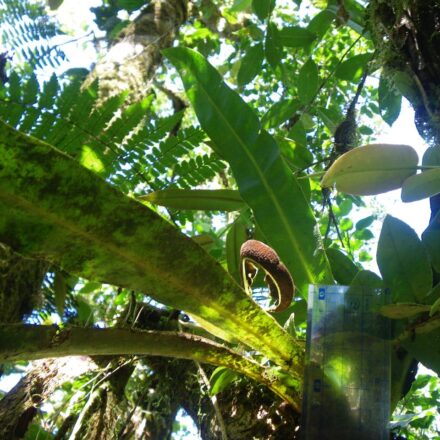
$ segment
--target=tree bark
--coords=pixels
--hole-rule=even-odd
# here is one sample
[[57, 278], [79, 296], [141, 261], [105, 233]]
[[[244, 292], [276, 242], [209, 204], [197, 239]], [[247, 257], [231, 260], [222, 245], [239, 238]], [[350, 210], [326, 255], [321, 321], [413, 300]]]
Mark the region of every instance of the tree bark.
[[171, 46], [182, 24], [187, 18], [187, 0], [152, 0], [137, 18], [122, 31], [116, 43], [112, 45], [102, 60], [98, 62], [85, 84], [89, 84], [97, 78], [99, 82], [101, 97], [105, 99], [125, 91], [129, 92], [129, 101], [134, 102], [145, 97], [150, 86], [150, 82], [162, 59], [161, 50]]
[[53, 359], [37, 361], [34, 363], [32, 368], [9, 392], [0, 402], [0, 438], [11, 440], [23, 438], [33, 418], [37, 415], [39, 406], [48, 398], [51, 396], [55, 389], [63, 383], [76, 377], [90, 370], [93, 366], [89, 359], [84, 357], [78, 358], [65, 357], [61, 359]]

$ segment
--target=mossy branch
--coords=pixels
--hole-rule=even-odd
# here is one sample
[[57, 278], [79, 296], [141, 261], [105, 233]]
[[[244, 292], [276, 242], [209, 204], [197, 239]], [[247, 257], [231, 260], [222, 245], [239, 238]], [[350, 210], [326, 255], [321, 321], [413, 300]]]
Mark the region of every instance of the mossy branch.
[[106, 329], [71, 327], [61, 329], [55, 326], [47, 326], [12, 324], [0, 325], [0, 362], [8, 362], [20, 360], [32, 360], [44, 358], [83, 355], [143, 355], [173, 357], [193, 360], [198, 362], [227, 367], [245, 375], [266, 386], [283, 399], [287, 401], [298, 411], [300, 407], [300, 397], [296, 390], [298, 384], [287, 375], [280, 373], [276, 367], [263, 367], [254, 361], [230, 349], [208, 339], [186, 333], [163, 331], [147, 331], [120, 329]]

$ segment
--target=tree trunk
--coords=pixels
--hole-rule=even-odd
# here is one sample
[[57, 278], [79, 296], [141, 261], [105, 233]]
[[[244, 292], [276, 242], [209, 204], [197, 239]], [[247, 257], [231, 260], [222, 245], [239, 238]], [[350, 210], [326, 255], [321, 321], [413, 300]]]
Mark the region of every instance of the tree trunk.
[[94, 70], [87, 80], [86, 85], [98, 78], [100, 87], [100, 92], [103, 99], [107, 98], [125, 91], [129, 91], [129, 101], [133, 102], [141, 99], [146, 96], [152, 78], [162, 59], [161, 50], [171, 46], [177, 34], [180, 27], [187, 17], [187, 0], [152, 0], [139, 16], [121, 32], [116, 43], [112, 45], [102, 60], [97, 63]]
[[89, 359], [84, 357], [78, 358], [65, 357], [65, 358], [36, 361], [33, 365], [32, 369], [20, 380], [0, 402], [0, 438], [11, 440], [23, 438], [33, 418], [37, 415], [39, 406], [48, 398], [51, 396], [55, 389], [68, 380], [72, 380], [76, 377], [90, 370], [93, 366]]
[[15, 253], [6, 245], [0, 243], [0, 323], [9, 323], [20, 322], [26, 314], [30, 314], [33, 310], [41, 301], [41, 287], [45, 273], [48, 267], [47, 263], [40, 260], [25, 258]]

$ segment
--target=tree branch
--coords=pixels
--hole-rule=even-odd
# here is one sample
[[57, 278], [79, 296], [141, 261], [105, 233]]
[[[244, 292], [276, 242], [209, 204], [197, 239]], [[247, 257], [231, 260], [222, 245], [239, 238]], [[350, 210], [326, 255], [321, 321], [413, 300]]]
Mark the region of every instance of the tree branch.
[[122, 329], [108, 329], [72, 327], [63, 329], [53, 326], [44, 326], [13, 324], [0, 325], [0, 362], [7, 362], [19, 360], [31, 360], [54, 357], [82, 355], [146, 355], [172, 357], [190, 359], [199, 362], [228, 367], [249, 377], [266, 386], [283, 399], [287, 401], [298, 411], [300, 407], [300, 397], [297, 390], [299, 385], [296, 380], [285, 374], [280, 373], [276, 368], [264, 367], [236, 352], [208, 339], [185, 333], [157, 331], [138, 331]]

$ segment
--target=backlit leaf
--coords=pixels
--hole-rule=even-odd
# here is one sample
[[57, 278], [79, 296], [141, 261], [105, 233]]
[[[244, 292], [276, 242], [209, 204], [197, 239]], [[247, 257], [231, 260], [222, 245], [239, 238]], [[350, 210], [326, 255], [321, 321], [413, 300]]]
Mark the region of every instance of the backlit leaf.
[[316, 35], [308, 29], [297, 26], [290, 27], [285, 27], [278, 31], [278, 39], [281, 45], [286, 47], [297, 48], [303, 48], [307, 47], [316, 39]]
[[379, 240], [377, 252], [377, 261], [380, 271], [387, 286], [391, 288], [393, 302], [412, 302], [423, 303], [428, 293], [431, 289], [433, 276], [430, 263], [427, 252], [424, 246], [413, 229], [405, 223], [398, 219], [388, 215], [385, 219], [382, 228]]
[[403, 182], [401, 196], [402, 202], [412, 202], [433, 196], [440, 193], [440, 168], [436, 169], [432, 169], [424, 171], [421, 173], [413, 175], [408, 178]]
[[415, 174], [418, 161], [418, 157], [416, 152], [412, 147], [405, 145], [379, 144], [371, 144], [365, 146], [353, 149], [339, 157], [328, 170], [321, 181], [321, 186], [324, 188], [336, 184], [336, 188], [341, 191], [356, 195], [373, 195], [383, 193], [401, 187], [404, 181], [411, 175]]
[[252, 8], [255, 13], [259, 19], [263, 21], [264, 20], [270, 15], [275, 6], [276, 0], [252, 0]]
[[237, 75], [237, 81], [240, 86], [250, 83], [258, 73], [260, 73], [264, 57], [264, 52], [262, 44], [258, 44], [248, 49], [246, 54], [241, 61], [240, 68]]
[[383, 119], [387, 124], [391, 126], [399, 116], [401, 108], [402, 95], [397, 91], [383, 74], [380, 77], [378, 93], [379, 91], [379, 106], [381, 115]]
[[339, 78], [348, 81], [355, 82], [359, 81], [368, 63], [371, 59], [373, 55], [372, 53], [366, 53], [362, 54], [356, 55], [342, 62], [337, 68], [335, 74]]
[[301, 67], [298, 78], [298, 96], [302, 103], [306, 104], [310, 102], [315, 96], [317, 92], [318, 88], [318, 83], [319, 79], [318, 74], [318, 67], [312, 59], [310, 59]]

